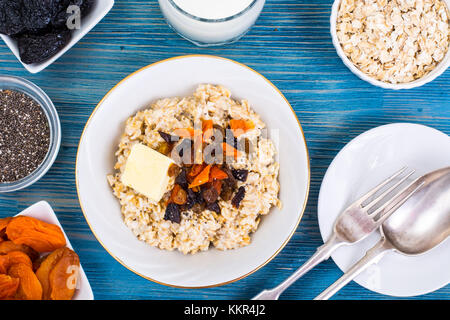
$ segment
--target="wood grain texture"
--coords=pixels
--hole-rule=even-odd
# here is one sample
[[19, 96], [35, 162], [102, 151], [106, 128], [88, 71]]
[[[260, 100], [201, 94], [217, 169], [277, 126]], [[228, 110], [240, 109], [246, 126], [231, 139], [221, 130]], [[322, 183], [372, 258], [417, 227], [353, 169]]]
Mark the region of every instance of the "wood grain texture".
[[[450, 69], [426, 86], [406, 91], [389, 91], [374, 87], [358, 78], [347, 69], [335, 52], [329, 32], [329, 18], [332, 0], [268, 0], [260, 18], [248, 34], [237, 43], [217, 48], [199, 48], [182, 39], [168, 27], [161, 14], [156, 0], [116, 0], [116, 4], [108, 16], [64, 56], [39, 75], [28, 74], [4, 44], [0, 44], [0, 69], [2, 74], [21, 76], [34, 82], [45, 90], [55, 104], [61, 118], [63, 135], [61, 150], [55, 164], [42, 180], [25, 190], [0, 195], [0, 217], [11, 215], [42, 199], [47, 200], [54, 208], [83, 264], [97, 299], [249, 299], [263, 289], [272, 287], [284, 279], [307, 259], [321, 243], [316, 213], [319, 189], [324, 173], [337, 152], [355, 136], [373, 127], [394, 122], [413, 122], [431, 126], [450, 135]], [[271, 80], [286, 96], [303, 125], [311, 157], [311, 190], [308, 205], [301, 224], [284, 250], [268, 265], [243, 280], [217, 288], [188, 290], [164, 287], [141, 278], [119, 264], [98, 243], [85, 222], [77, 198], [74, 173], [77, 145], [84, 125], [95, 106], [108, 90], [128, 74], [148, 64], [173, 56], [198, 53], [217, 55], [236, 60], [253, 68]], [[333, 261], [326, 261], [295, 284], [282, 295], [283, 299], [312, 299], [342, 274]], [[335, 297], [341, 299], [392, 299], [365, 289], [352, 282]], [[416, 299], [450, 299], [450, 285], [435, 292]]]

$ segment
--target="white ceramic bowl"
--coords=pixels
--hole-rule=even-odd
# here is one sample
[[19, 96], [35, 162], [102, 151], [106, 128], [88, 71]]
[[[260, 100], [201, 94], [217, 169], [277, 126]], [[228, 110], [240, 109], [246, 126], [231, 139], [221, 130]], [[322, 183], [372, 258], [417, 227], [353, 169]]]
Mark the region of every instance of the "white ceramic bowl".
[[[377, 80], [371, 77], [363, 72], [355, 66], [345, 54], [337, 36], [336, 23], [340, 4], [342, 0], [335, 0], [333, 4], [330, 20], [330, 30], [333, 44], [339, 56], [347, 67], [356, 75], [363, 80], [368, 82], [373, 85], [386, 89], [392, 89], [396, 90], [401, 89], [409, 89], [421, 86], [433, 80], [443, 73], [450, 65], [450, 48], [447, 52], [444, 58], [432, 71], [421, 78], [411, 82], [394, 84]], [[443, 0], [446, 4], [449, 9], [450, 7], [450, 0]]]
[[[35, 218], [48, 223], [56, 225], [60, 227], [66, 239], [67, 247], [73, 250], [70, 242], [59, 221], [52, 208], [46, 201], [41, 201], [29, 207], [16, 216], [26, 216]], [[76, 290], [72, 300], [93, 300], [94, 296], [89, 282], [87, 277], [80, 263], [80, 269], [78, 282]]]
[[[86, 219], [97, 239], [112, 256], [130, 270], [152, 281], [171, 286], [192, 288], [216, 286], [243, 278], [265, 265], [283, 248], [297, 228], [306, 204], [309, 188], [310, 171], [307, 147], [301, 127], [290, 105], [278, 89], [264, 77], [248, 67], [227, 59], [211, 56], [196, 55], [177, 57], [153, 64], [138, 71], [123, 80], [106, 95], [96, 108], [87, 123], [81, 138], [76, 161], [76, 183], [80, 203]], [[212, 249], [192, 255], [184, 255], [177, 251], [164, 251], [138, 240], [126, 226], [123, 221], [119, 204], [107, 182], [106, 175], [112, 173], [115, 160], [114, 155], [127, 118], [159, 98], [191, 95], [200, 83], [220, 84], [230, 89], [235, 99], [248, 99], [255, 111], [260, 114], [269, 129], [279, 128], [279, 142], [276, 146], [279, 154], [282, 209], [272, 209], [269, 215], [264, 216], [257, 231], [252, 236], [252, 244], [243, 248], [226, 251]]]
[[66, 46], [55, 55], [42, 63], [28, 64], [23, 63], [20, 58], [17, 42], [10, 37], [2, 34], [0, 36], [16, 57], [30, 73], [37, 73], [43, 70], [58, 59], [72, 47], [103, 19], [106, 14], [110, 11], [114, 4], [114, 0], [97, 0], [89, 15], [81, 19], [81, 29], [73, 31], [71, 40], [66, 45]]

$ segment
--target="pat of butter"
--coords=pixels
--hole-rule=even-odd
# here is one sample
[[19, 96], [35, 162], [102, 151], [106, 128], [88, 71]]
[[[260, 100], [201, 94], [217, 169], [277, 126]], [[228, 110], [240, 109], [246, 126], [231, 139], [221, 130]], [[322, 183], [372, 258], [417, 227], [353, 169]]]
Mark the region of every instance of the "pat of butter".
[[163, 196], [169, 182], [168, 169], [174, 162], [172, 159], [142, 144], [135, 144], [132, 148], [126, 163], [124, 171], [121, 178], [123, 184], [146, 196], [151, 200], [155, 202], [159, 202]]

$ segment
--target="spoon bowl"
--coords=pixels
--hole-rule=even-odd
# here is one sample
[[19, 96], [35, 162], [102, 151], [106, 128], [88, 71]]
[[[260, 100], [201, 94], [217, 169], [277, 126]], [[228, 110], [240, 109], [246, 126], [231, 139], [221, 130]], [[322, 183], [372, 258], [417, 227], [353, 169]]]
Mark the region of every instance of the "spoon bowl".
[[394, 247], [397, 252], [408, 255], [416, 255], [421, 254], [431, 249], [439, 244], [450, 235], [450, 167], [432, 172], [422, 177], [423, 185], [418, 191], [383, 224], [382, 231], [387, 241]]

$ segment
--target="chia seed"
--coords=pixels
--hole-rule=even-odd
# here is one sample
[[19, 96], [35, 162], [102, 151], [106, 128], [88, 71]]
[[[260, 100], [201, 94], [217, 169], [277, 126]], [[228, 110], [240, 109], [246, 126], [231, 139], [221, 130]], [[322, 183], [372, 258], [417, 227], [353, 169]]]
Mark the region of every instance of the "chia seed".
[[17, 181], [29, 175], [38, 168], [43, 161], [49, 149], [50, 141], [50, 132], [48, 120], [39, 103], [32, 98], [25, 94], [17, 91], [9, 90], [0, 90], [0, 183]]

